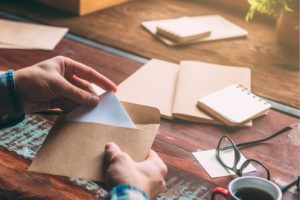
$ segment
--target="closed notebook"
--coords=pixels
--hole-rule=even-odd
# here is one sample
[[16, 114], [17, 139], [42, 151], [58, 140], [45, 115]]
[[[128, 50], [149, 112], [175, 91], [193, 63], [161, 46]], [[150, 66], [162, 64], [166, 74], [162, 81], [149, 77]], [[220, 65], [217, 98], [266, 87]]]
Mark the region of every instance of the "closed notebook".
[[250, 120], [263, 115], [267, 112], [271, 105], [246, 89], [238, 85], [234, 84], [229, 86], [215, 92], [199, 99], [197, 105], [202, 109], [221, 121], [230, 126], [236, 126], [244, 123]]
[[205, 26], [199, 24], [187, 17], [183, 17], [158, 25], [156, 33], [161, 36], [178, 43], [182, 43], [191, 41], [206, 37], [211, 33], [210, 29]]

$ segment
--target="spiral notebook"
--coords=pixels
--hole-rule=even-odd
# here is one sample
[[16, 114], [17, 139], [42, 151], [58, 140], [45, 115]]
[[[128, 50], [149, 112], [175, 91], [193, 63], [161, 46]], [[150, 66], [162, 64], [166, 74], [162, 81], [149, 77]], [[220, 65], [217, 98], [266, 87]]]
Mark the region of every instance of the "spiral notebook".
[[207, 96], [203, 97], [199, 99], [197, 104], [200, 109], [202, 109], [221, 121], [230, 126], [236, 126], [242, 124], [267, 113], [268, 109], [272, 107], [270, 104], [262, 99], [241, 86], [234, 84], [215, 92]]
[[157, 29], [156, 34], [161, 36], [178, 43], [183, 43], [193, 41], [210, 35], [211, 31], [208, 27], [204, 26], [201, 26], [197, 23], [187, 17], [183, 17], [181, 18], [175, 19], [166, 23], [161, 24], [157, 26]]

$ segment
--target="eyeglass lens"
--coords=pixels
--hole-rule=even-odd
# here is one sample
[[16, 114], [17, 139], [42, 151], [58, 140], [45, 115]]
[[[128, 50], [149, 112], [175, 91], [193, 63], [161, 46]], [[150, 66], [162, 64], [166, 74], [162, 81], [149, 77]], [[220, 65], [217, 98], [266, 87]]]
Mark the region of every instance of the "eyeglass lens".
[[219, 153], [219, 157], [223, 163], [224, 164], [229, 168], [233, 168], [235, 164], [236, 157], [235, 156], [235, 150], [233, 146], [233, 144], [227, 137], [223, 137], [220, 142], [219, 148], [218, 149]]
[[[270, 173], [266, 166], [258, 161], [256, 160], [250, 159], [246, 161], [242, 164], [242, 165], [240, 169], [240, 176], [253, 176], [260, 177], [265, 179], [270, 180]], [[246, 170], [248, 166], [249, 166], [251, 165], [256, 169], [254, 170], [249, 172]]]

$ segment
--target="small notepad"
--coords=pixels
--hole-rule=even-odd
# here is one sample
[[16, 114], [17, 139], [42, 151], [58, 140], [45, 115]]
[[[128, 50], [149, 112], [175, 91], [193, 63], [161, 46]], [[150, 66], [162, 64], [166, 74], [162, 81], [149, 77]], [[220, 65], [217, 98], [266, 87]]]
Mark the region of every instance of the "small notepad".
[[268, 109], [271, 108], [271, 105], [262, 99], [241, 86], [234, 84], [225, 88], [213, 93], [198, 100], [197, 104], [199, 108], [204, 110], [216, 118], [220, 120], [226, 124], [230, 126], [236, 126], [244, 123], [250, 120], [263, 115], [267, 113]]
[[206, 37], [211, 33], [210, 29], [204, 26], [199, 24], [187, 17], [183, 17], [181, 18], [175, 19], [162, 24], [158, 25], [156, 34], [178, 43], [188, 42], [191, 41]]

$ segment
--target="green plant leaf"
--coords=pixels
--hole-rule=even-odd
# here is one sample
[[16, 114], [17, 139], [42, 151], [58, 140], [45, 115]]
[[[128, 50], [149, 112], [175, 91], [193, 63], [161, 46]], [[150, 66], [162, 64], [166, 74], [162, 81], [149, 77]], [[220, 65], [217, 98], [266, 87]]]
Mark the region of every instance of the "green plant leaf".
[[245, 18], [247, 22], [248, 21], [254, 18], [254, 16], [256, 12], [257, 12], [271, 16], [276, 18], [280, 16], [282, 12], [286, 11], [287, 12], [293, 12], [293, 10], [290, 5], [292, 5], [296, 0], [248, 0], [250, 7]]

